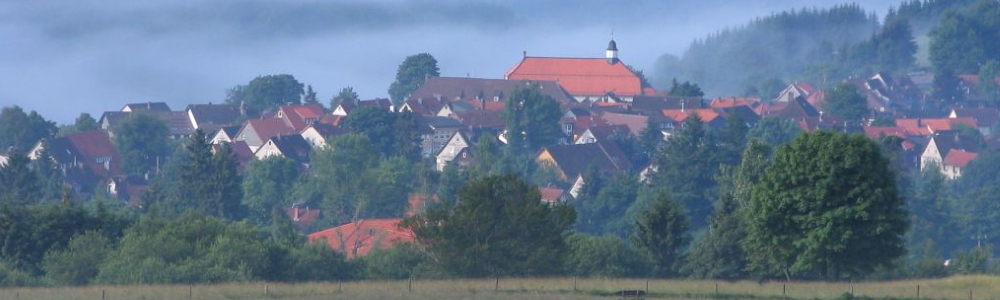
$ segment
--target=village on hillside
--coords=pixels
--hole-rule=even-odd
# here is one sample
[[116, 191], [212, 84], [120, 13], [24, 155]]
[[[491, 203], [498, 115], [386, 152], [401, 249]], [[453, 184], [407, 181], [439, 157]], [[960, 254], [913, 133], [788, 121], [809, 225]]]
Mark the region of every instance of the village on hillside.
[[[639, 165], [614, 141], [626, 136], [636, 138], [651, 130], [668, 140], [690, 118], [697, 116], [708, 130], [720, 130], [736, 122], [750, 130], [763, 122], [790, 122], [803, 132], [827, 130], [861, 134], [870, 138], [898, 137], [899, 159], [907, 168], [920, 169], [935, 168], [948, 179], [958, 179], [984, 146], [994, 144], [1000, 113], [996, 108], [941, 106], [933, 97], [932, 74], [917, 72], [895, 77], [882, 73], [841, 79], [866, 100], [867, 109], [862, 120], [850, 121], [823, 110], [828, 93], [807, 82], [795, 82], [768, 98], [737, 96], [705, 99], [698, 95], [676, 95], [652, 88], [618, 56], [616, 41], [610, 40], [603, 57], [540, 57], [524, 55], [523, 60], [512, 62], [509, 71], [494, 78], [429, 77], [398, 105], [388, 99], [350, 100], [331, 108], [318, 104], [287, 104], [251, 117], [243, 104], [193, 103], [180, 110], [161, 102], [126, 103], [120, 109], [104, 112], [98, 120], [99, 129], [74, 133], [39, 141], [25, 153], [34, 160], [47, 151], [64, 175], [64, 184], [81, 195], [105, 194], [135, 208], [144, 206], [143, 196], [160, 167], [160, 160], [151, 172], [128, 174], [122, 170], [122, 155], [112, 143], [120, 123], [132, 114], [140, 113], [155, 117], [166, 125], [171, 139], [181, 141], [201, 132], [215, 149], [228, 144], [242, 173], [252, 161], [278, 156], [295, 161], [302, 173], [310, 172], [311, 154], [328, 146], [328, 140], [349, 132], [342, 127], [342, 121], [361, 108], [374, 108], [394, 113], [411, 113], [417, 117], [420, 154], [426, 168], [442, 173], [451, 164], [463, 169], [480, 163], [475, 150], [484, 143], [506, 144], [505, 106], [518, 89], [534, 86], [545, 96], [557, 101], [560, 110], [558, 143], [539, 148], [533, 160], [553, 168], [555, 180], [539, 187], [542, 201], [553, 203], [572, 202], [588, 179], [586, 170], [594, 165], [603, 175], [629, 172], [648, 175], [658, 171], [649, 164]], [[404, 215], [392, 218], [356, 219], [334, 227], [318, 228], [312, 223], [326, 213], [309, 203], [297, 202], [284, 206], [285, 216], [313, 240], [326, 239], [330, 246], [349, 257], [363, 256], [375, 248], [387, 248], [395, 243], [413, 241], [413, 233], [398, 226]], [[981, 77], [963, 74], [958, 88], [966, 99], [977, 99]], [[390, 199], [408, 204], [407, 214], [412, 214], [437, 195], [412, 194], [406, 199]]]

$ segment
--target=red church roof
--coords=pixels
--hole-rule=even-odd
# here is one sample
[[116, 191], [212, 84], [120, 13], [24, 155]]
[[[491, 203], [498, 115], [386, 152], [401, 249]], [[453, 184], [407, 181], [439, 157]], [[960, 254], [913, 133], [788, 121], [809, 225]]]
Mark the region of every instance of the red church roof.
[[386, 249], [397, 243], [414, 241], [414, 235], [411, 230], [398, 227], [402, 218], [392, 218], [390, 219], [364, 219], [314, 233], [308, 235], [308, 241], [313, 242], [324, 238], [334, 250], [342, 253], [348, 258], [364, 256], [375, 249]]
[[606, 58], [561, 58], [539, 57], [525, 57], [522, 61], [509, 70], [505, 75], [506, 80], [536, 80], [557, 81], [566, 91], [575, 96], [602, 96], [610, 92], [620, 96], [634, 96], [643, 94], [640, 79], [621, 62], [610, 63]]

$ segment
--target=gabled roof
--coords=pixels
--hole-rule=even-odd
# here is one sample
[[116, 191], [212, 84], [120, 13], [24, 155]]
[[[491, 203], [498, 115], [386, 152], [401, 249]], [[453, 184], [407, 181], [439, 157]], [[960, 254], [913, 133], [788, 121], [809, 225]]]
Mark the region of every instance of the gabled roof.
[[434, 130], [446, 128], [460, 128], [464, 126], [461, 122], [453, 118], [436, 116], [423, 116], [422, 120], [430, 129]]
[[602, 96], [609, 93], [621, 96], [634, 96], [643, 94], [640, 80], [624, 63], [618, 62], [610, 63], [606, 58], [563, 58], [541, 57], [525, 57], [505, 74], [505, 79], [518, 80], [534, 80], [557, 81], [570, 95], [581, 96]]
[[761, 98], [745, 97], [731, 97], [727, 98], [716, 98], [712, 100], [709, 105], [710, 108], [716, 108], [718, 109], [735, 107], [742, 106], [750, 107], [753, 104], [761, 102]]
[[941, 156], [946, 157], [953, 150], [960, 150], [968, 152], [979, 152], [979, 146], [976, 140], [964, 137], [955, 131], [946, 131], [944, 132], [936, 132], [931, 138], [932, 142], [936, 145]]
[[[47, 140], [47, 150], [57, 163], [64, 165], [81, 164], [88, 168], [91, 172], [104, 178], [108, 178], [120, 174], [120, 166], [122, 159], [115, 147], [114, 147], [106, 130], [95, 130], [75, 133], [59, 138], [55, 138]], [[108, 161], [107, 166], [100, 161]]]
[[953, 166], [961, 168], [965, 167], [973, 160], [978, 156], [977, 153], [972, 152], [968, 152], [960, 149], [955, 149], [948, 152], [947, 156], [943, 160], [942, 164], [948, 166]]
[[458, 119], [464, 125], [471, 129], [486, 129], [503, 130], [506, 126], [506, 122], [503, 116], [503, 111], [487, 111], [476, 110], [472, 111], [456, 111], [454, 118]]
[[953, 108], [950, 114], [949, 118], [970, 118], [974, 119], [976, 124], [980, 126], [991, 126], [1000, 120], [1000, 112], [995, 108]]
[[296, 161], [300, 163], [309, 163], [309, 156], [312, 149], [309, 143], [299, 134], [291, 134], [289, 135], [283, 135], [272, 137], [268, 140], [268, 143], [272, 143], [285, 157]]
[[192, 104], [187, 106], [186, 110], [193, 119], [197, 128], [206, 128], [204, 127], [221, 128], [227, 126], [232, 126], [241, 116], [240, 110], [238, 105], [222, 104]]
[[[429, 100], [440, 102], [442, 106], [447, 103], [455, 101], [474, 100], [498, 101], [505, 102], [517, 87], [526, 86], [529, 82], [525, 80], [516, 80], [494, 79], [450, 77], [429, 77], [422, 86], [411, 94], [408, 100], [417, 100], [421, 99], [425, 102]], [[562, 86], [551, 80], [537, 80], [533, 82], [538, 84], [542, 94], [550, 96], [559, 103], [569, 103], [572, 97]], [[478, 107], [479, 103], [474, 105]]]
[[641, 132], [646, 128], [649, 117], [647, 116], [627, 114], [607, 112], [600, 117], [609, 124], [618, 125], [625, 125], [630, 129], [633, 135], [637, 136], [641, 135]]
[[298, 131], [291, 127], [287, 126], [283, 120], [279, 119], [249, 119], [240, 132], [244, 132], [248, 127], [252, 127], [254, 130], [263, 141], [275, 136], [294, 134], [298, 133]]
[[[815, 117], [820, 116], [819, 112], [815, 107], [808, 103], [804, 97], [796, 97], [796, 98], [781, 105], [777, 105], [773, 104], [766, 109], [761, 116], [795, 119], [800, 120], [804, 118]], [[762, 107], [766, 107], [763, 104]]]
[[612, 141], [609, 139], [619, 136], [623, 136], [632, 135], [631, 131], [628, 126], [624, 125], [604, 125], [602, 126], [594, 126], [587, 128], [585, 132], [588, 131], [592, 134], [597, 141]]
[[976, 121], [972, 118], [945, 118], [929, 119], [918, 118], [914, 119], [896, 119], [896, 126], [911, 129], [924, 129], [932, 132], [949, 131], [955, 129], [957, 124], [963, 124], [973, 128], [977, 128]]
[[172, 111], [166, 103], [162, 102], [147, 102], [145, 103], [133, 103], [127, 104], [122, 108], [121, 112], [149, 111], [168, 112]]
[[398, 226], [402, 218], [392, 218], [390, 219], [364, 219], [314, 233], [308, 235], [308, 240], [312, 242], [324, 239], [335, 250], [342, 253], [348, 258], [353, 258], [363, 256], [375, 249], [386, 249], [397, 243], [412, 242], [416, 237], [411, 230]]
[[318, 104], [305, 104], [303, 105], [288, 105], [279, 107], [279, 109], [275, 114], [275, 118], [281, 119], [285, 122], [286, 126], [290, 127], [298, 131], [305, 129], [309, 125], [317, 123], [324, 114], [323, 108]]
[[678, 123], [683, 122], [692, 115], [697, 114], [703, 123], [710, 123], [723, 116], [720, 112], [713, 109], [688, 109], [686, 110], [665, 110], [662, 112], [664, 116]]
[[[232, 153], [236, 159], [238, 164], [237, 169], [238, 172], [241, 173], [245, 171], [250, 161], [254, 158], [254, 154], [249, 147], [249, 145], [244, 141], [234, 141], [227, 143], [229, 146]], [[219, 144], [215, 144], [217, 145], [212, 145], [212, 152], [215, 153], [223, 146]]]
[[163, 121], [168, 128], [169, 134], [172, 136], [187, 136], [193, 134], [196, 130], [186, 112], [159, 112], [152, 115]]
[[598, 141], [597, 143], [565, 145], [559, 145], [542, 148], [539, 153], [548, 152], [558, 167], [568, 179], [575, 178], [586, 170], [589, 165], [594, 164], [601, 172], [610, 173], [614, 173], [628, 170], [631, 166], [629, 161], [619, 148], [612, 143]]

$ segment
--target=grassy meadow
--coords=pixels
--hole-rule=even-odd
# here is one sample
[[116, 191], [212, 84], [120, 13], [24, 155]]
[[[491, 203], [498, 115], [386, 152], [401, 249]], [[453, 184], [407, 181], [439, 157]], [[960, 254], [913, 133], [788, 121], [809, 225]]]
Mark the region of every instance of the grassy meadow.
[[520, 300], [563, 299], [574, 300], [597, 299], [614, 299], [612, 292], [625, 289], [645, 289], [648, 281], [649, 299], [781, 299], [783, 290], [786, 297], [793, 299], [836, 299], [854, 290], [854, 295], [875, 298], [887, 297], [916, 299], [919, 285], [921, 299], [968, 299], [972, 290], [972, 299], [1000, 299], [1000, 277], [982, 276], [959, 276], [941, 279], [853, 283], [797, 282], [786, 283], [782, 282], [759, 283], [748, 281], [733, 282], [690, 280], [598, 279], [499, 279], [499, 287], [495, 279], [483, 280], [366, 281], [295, 284], [265, 283], [202, 285], [168, 285], [103, 286], [44, 288], [16, 288], [0, 289], [0, 299], [62, 300], [67, 299], [186, 299], [222, 300], [239, 299], [282, 299], [297, 300], [330, 299], [384, 299], [388, 300], [419, 299], [479, 299], [490, 300], [515, 299]]

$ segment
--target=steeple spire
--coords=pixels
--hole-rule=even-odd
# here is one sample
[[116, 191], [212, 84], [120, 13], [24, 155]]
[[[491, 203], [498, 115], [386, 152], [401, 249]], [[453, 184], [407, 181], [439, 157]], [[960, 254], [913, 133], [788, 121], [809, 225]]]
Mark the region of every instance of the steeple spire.
[[613, 37], [613, 33], [610, 41], [606, 50], [606, 59], [608, 60], [609, 64], [614, 64], [618, 62], [618, 51], [616, 43]]

